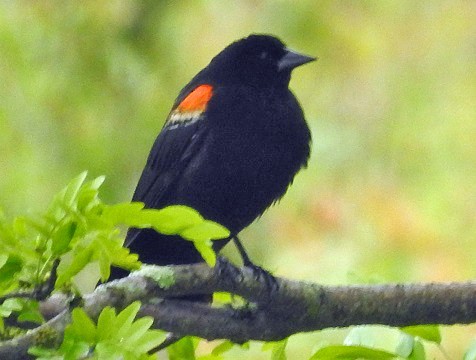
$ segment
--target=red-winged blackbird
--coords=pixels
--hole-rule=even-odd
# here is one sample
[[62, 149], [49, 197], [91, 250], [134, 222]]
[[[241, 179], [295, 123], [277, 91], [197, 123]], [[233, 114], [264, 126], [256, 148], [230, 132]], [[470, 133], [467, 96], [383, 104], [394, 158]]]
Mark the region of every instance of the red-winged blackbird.
[[[278, 38], [266, 35], [252, 35], [231, 44], [221, 52], [183, 88], [176, 100], [164, 126], [154, 143], [132, 200], [143, 202], [147, 208], [161, 208], [173, 204], [183, 204], [198, 210], [203, 216], [227, 227], [234, 236], [261, 215], [269, 206], [282, 197], [298, 171], [306, 166], [310, 152], [310, 133], [298, 101], [288, 88], [291, 72], [294, 68], [316, 59], [288, 50]], [[138, 253], [142, 262], [162, 265], [195, 263], [203, 261], [193, 244], [178, 237], [160, 234], [151, 229], [131, 229], [127, 233], [126, 244], [133, 252]], [[219, 251], [229, 239], [214, 241], [215, 250]]]

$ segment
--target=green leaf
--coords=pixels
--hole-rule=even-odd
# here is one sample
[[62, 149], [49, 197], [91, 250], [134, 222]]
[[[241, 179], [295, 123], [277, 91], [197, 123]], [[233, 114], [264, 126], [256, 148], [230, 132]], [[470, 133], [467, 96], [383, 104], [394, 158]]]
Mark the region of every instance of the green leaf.
[[121, 244], [122, 240], [116, 237], [116, 231], [100, 231], [98, 232], [92, 232], [85, 237], [71, 252], [67, 253], [67, 257], [63, 257], [58, 272], [58, 277], [56, 286], [61, 286], [69, 281], [81, 271], [90, 263], [96, 261], [99, 265], [100, 274], [103, 281], [107, 280], [110, 274], [110, 266], [114, 265], [131, 270], [138, 269], [140, 265], [137, 254], [131, 254], [127, 248], [123, 248]]
[[79, 211], [86, 212], [88, 211], [100, 202], [98, 199], [98, 191], [99, 187], [104, 183], [105, 177], [104, 176], [100, 176], [85, 184], [84, 184], [77, 196], [77, 207]]
[[408, 360], [426, 360], [426, 357], [424, 347], [422, 343], [418, 340], [415, 340], [411, 355], [408, 358]]
[[[118, 244], [114, 249], [113, 256], [111, 259], [111, 264], [128, 270], [136, 270], [141, 267], [141, 263], [137, 254], [131, 253], [129, 249], [123, 247]], [[104, 280], [107, 278], [103, 272], [102, 275]]]
[[375, 334], [376, 328], [371, 326], [356, 326], [351, 329], [344, 340], [344, 345], [353, 345], [364, 346], [368, 347], [373, 348], [375, 343], [375, 338], [379, 335]]
[[169, 360], [196, 360], [195, 353], [195, 346], [191, 337], [185, 337], [173, 344], [166, 348], [169, 356]]
[[227, 292], [214, 292], [213, 295], [213, 303], [228, 304], [232, 303], [235, 299], [235, 295]]
[[412, 353], [415, 341], [414, 337], [405, 333], [402, 333], [402, 335], [398, 344], [395, 351], [399, 356], [406, 358]]
[[60, 200], [65, 204], [69, 206], [73, 205], [76, 198], [80, 190], [81, 186], [84, 182], [87, 176], [87, 171], [85, 171], [75, 178], [64, 188], [62, 192], [60, 192], [59, 200]]
[[194, 242], [194, 246], [198, 251], [207, 264], [211, 267], [214, 267], [216, 263], [216, 254], [212, 247], [212, 243], [209, 239], [208, 241], [198, 241]]
[[13, 221], [13, 225], [12, 227], [15, 234], [20, 237], [25, 237], [28, 235], [28, 231], [26, 222], [24, 217], [18, 216], [20, 217], [16, 217]]
[[441, 334], [438, 325], [419, 325], [415, 326], [410, 326], [401, 328], [402, 331], [408, 334], [413, 336], [417, 336], [425, 340], [439, 344], [441, 343]]
[[320, 349], [315, 353], [313, 355], [309, 360], [321, 360], [344, 359], [348, 360], [355, 359], [373, 359], [380, 360], [393, 359], [397, 357], [397, 355], [384, 351], [363, 346], [355, 346], [335, 345], [331, 345]]
[[226, 238], [230, 236], [230, 232], [223, 226], [219, 224], [209, 220], [205, 220], [199, 224], [190, 227], [181, 232], [180, 235], [184, 238], [193, 241], [204, 241], [218, 239], [222, 239]]
[[203, 219], [197, 211], [191, 208], [181, 205], [174, 205], [161, 209], [144, 209], [144, 203], [124, 203], [105, 207], [102, 216], [102, 218], [115, 224], [120, 223], [140, 228], [154, 227], [158, 231], [165, 234], [178, 234], [183, 230], [194, 225], [201, 223]]
[[10, 316], [13, 311], [17, 314], [17, 320], [20, 322], [34, 322], [40, 324], [44, 322], [44, 319], [39, 310], [39, 305], [36, 300], [15, 298], [11, 298], [4, 301], [2, 305], [0, 305], [0, 317], [6, 317]]
[[[69, 265], [65, 266], [65, 268], [61, 267], [58, 268], [58, 277], [55, 286], [60, 287], [70, 280], [74, 276], [80, 272], [93, 258], [94, 250], [90, 247], [85, 247], [77, 246], [73, 255], [73, 257]], [[62, 261], [63, 265], [65, 263]]]
[[149, 330], [153, 322], [151, 317], [146, 317], [133, 321], [140, 307], [140, 302], [134, 302], [127, 307], [116, 316], [114, 308], [109, 307], [105, 307], [100, 314], [96, 326], [82, 309], [74, 309], [72, 323], [66, 330], [64, 341], [60, 348], [60, 353], [70, 356], [64, 359], [77, 359], [69, 354], [82, 354], [81, 351], [84, 351], [84, 344], [88, 344], [88, 350], [95, 349], [90, 354], [92, 358], [99, 359], [114, 359], [118, 358], [129, 359], [149, 359], [151, 358], [147, 353], [161, 343], [165, 338], [165, 334], [157, 330]]
[[166, 336], [164, 332], [157, 330], [149, 330], [137, 340], [134, 345], [134, 349], [139, 353], [146, 353], [153, 349], [159, 345], [165, 340]]
[[8, 255], [4, 254], [0, 254], [0, 269], [5, 265], [9, 257]]
[[130, 270], [134, 270], [140, 268], [141, 263], [138, 260], [138, 254], [131, 254], [129, 249], [122, 247], [122, 240], [115, 237], [115, 233], [103, 233], [105, 232], [99, 234], [90, 245], [90, 247], [93, 251], [93, 256], [91, 257], [99, 262], [101, 278], [104, 281], [108, 279], [110, 275], [110, 267], [113, 265]]
[[45, 321], [40, 311], [38, 301], [34, 300], [26, 299], [21, 299], [22, 307], [20, 311], [19, 309], [18, 316], [18, 320], [22, 322], [34, 322], [40, 324]]
[[[125, 360], [132, 359], [130, 355], [129, 351], [125, 350], [121, 345], [110, 342], [101, 342], [96, 345], [94, 351], [95, 359], [102, 360], [116, 359], [120, 360], [124, 359]], [[135, 359], [138, 357], [132, 357]]]
[[288, 339], [287, 338], [280, 341], [274, 342], [268, 342], [263, 345], [262, 350], [265, 351], [271, 350], [272, 351], [271, 356], [271, 360], [285, 360], [287, 359], [285, 351]]
[[23, 261], [21, 257], [20, 256], [11, 254], [8, 258], [0, 269], [0, 283], [3, 282], [7, 283], [11, 282], [17, 273], [18, 273], [22, 270], [23, 266]]
[[51, 236], [51, 232], [54, 227], [58, 224], [58, 220], [48, 218], [46, 215], [45, 217], [39, 216], [34, 216], [30, 217], [25, 217], [23, 220], [25, 225], [37, 232], [45, 238], [47, 239]]
[[9, 298], [11, 299], [7, 299], [2, 303], [1, 307], [4, 308], [8, 309], [12, 311], [20, 311], [23, 307], [23, 301], [17, 298]]
[[108, 306], [106, 306], [101, 312], [98, 318], [97, 325], [98, 340], [100, 341], [109, 338], [110, 334], [114, 333], [117, 328], [116, 323], [116, 314], [115, 309]]
[[230, 341], [226, 340], [224, 341], [213, 349], [211, 353], [212, 355], [217, 356], [218, 356], [225, 353], [232, 349], [234, 345], [235, 344]]
[[54, 256], [60, 256], [64, 254], [68, 249], [76, 229], [76, 223], [72, 222], [67, 222], [59, 227], [52, 235], [52, 243], [51, 250]]
[[36, 311], [23, 311], [19, 314], [18, 319], [18, 321], [23, 322], [31, 322], [39, 324], [41, 324], [45, 321], [42, 315], [39, 310]]
[[472, 343], [472, 344], [468, 349], [465, 354], [463, 360], [476, 360], [476, 341]]
[[131, 324], [128, 330], [128, 336], [125, 341], [132, 343], [136, 342], [139, 338], [143, 337], [144, 335], [149, 329], [153, 323], [153, 318], [148, 316], [144, 317], [137, 320]]
[[144, 217], [150, 225], [151, 224], [154, 229], [161, 233], [170, 235], [179, 234], [184, 230], [195, 225], [199, 224], [204, 221], [203, 217], [195, 210], [189, 207], [181, 205], [173, 205], [159, 210], [150, 210], [152, 209], [143, 210]]
[[139, 301], [136, 301], [132, 303], [119, 313], [116, 319], [116, 325], [117, 327], [115, 336], [119, 338], [125, 337], [129, 330], [139, 310], [141, 305]]
[[12, 312], [17, 311], [19, 311], [23, 309], [23, 303], [25, 302], [17, 298], [9, 298], [11, 299], [6, 299], [0, 306], [0, 317], [6, 317], [10, 316]]
[[89, 344], [94, 344], [96, 340], [96, 333], [97, 335], [96, 327], [94, 323], [84, 311], [82, 308], [75, 308], [72, 312], [72, 322], [67, 329], [68, 333], [73, 335], [74, 339], [77, 339], [88, 343]]
[[131, 203], [123, 203], [112, 205], [107, 205], [105, 206], [101, 215], [102, 219], [111, 223], [115, 225], [118, 224], [125, 224], [131, 226], [142, 224], [144, 224], [140, 221], [141, 217], [141, 211], [144, 207], [144, 203], [136, 202]]
[[71, 284], [78, 293], [82, 295], [90, 294], [94, 291], [97, 286], [98, 282], [101, 278], [100, 274], [99, 263], [95, 261], [90, 262], [84, 267], [75, 275], [71, 279]]
[[86, 359], [91, 348], [89, 344], [83, 341], [79, 340], [75, 341], [74, 339], [68, 338], [68, 333], [65, 332], [65, 338], [59, 349], [58, 353], [64, 355], [59, 358], [62, 360], [67, 360]]

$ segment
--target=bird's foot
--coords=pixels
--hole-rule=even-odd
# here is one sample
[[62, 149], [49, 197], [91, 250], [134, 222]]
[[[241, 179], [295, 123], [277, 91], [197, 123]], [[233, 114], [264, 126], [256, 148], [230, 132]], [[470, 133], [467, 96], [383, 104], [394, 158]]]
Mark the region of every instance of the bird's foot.
[[264, 283], [270, 296], [275, 292], [279, 290], [279, 284], [275, 276], [273, 275], [267, 270], [261, 267], [250, 262], [244, 266], [251, 269], [256, 280], [260, 282], [260, 283]]
[[221, 277], [225, 279], [236, 279], [240, 274], [240, 270], [226, 259], [222, 256], [217, 256], [217, 260], [216, 263], [215, 268], [220, 277]]

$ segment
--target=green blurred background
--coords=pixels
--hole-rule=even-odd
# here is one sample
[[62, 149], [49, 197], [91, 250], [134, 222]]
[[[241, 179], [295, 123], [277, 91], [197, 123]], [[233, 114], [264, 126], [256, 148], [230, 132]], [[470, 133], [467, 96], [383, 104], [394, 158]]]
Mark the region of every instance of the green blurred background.
[[[363, 282], [458, 281], [476, 278], [476, 223], [476, 1], [314, 1], [206, 1], [41, 1], [5, 1], [0, 3], [0, 205], [9, 216], [44, 209], [54, 194], [80, 171], [89, 170], [91, 176], [107, 175], [102, 197], [109, 203], [129, 200], [152, 143], [181, 87], [229, 42], [254, 32], [276, 34], [292, 48], [319, 57], [319, 61], [296, 70], [290, 85], [302, 103], [313, 134], [313, 152], [309, 168], [300, 174], [285, 198], [245, 232], [242, 237], [254, 260], [282, 276], [334, 284]], [[340, 342], [347, 331], [326, 330], [317, 334], [292, 337], [288, 351], [292, 358], [304, 358], [321, 342]], [[453, 359], [459, 358], [476, 336], [476, 326], [443, 328], [443, 346]], [[263, 354], [236, 349], [231, 358], [264, 358]], [[443, 356], [430, 346], [434, 359]], [[236, 259], [233, 248], [225, 252]]]

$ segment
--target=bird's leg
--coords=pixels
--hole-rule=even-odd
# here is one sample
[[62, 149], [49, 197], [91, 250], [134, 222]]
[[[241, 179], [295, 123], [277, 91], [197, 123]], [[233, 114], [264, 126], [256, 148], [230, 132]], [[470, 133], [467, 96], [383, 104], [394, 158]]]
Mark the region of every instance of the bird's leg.
[[252, 267], [250, 268], [256, 267], [251, 261], [244, 247], [238, 237], [236, 235], [232, 238], [242, 259], [243, 263], [244, 266], [247, 267]]
[[257, 280], [261, 281], [262, 279], [266, 285], [268, 289], [270, 294], [274, 291], [278, 291], [278, 284], [275, 277], [268, 271], [259, 266], [254, 264], [250, 259], [244, 247], [238, 237], [235, 234], [232, 239], [236, 246], [239, 252], [243, 262], [243, 266], [250, 268], [253, 272]]

